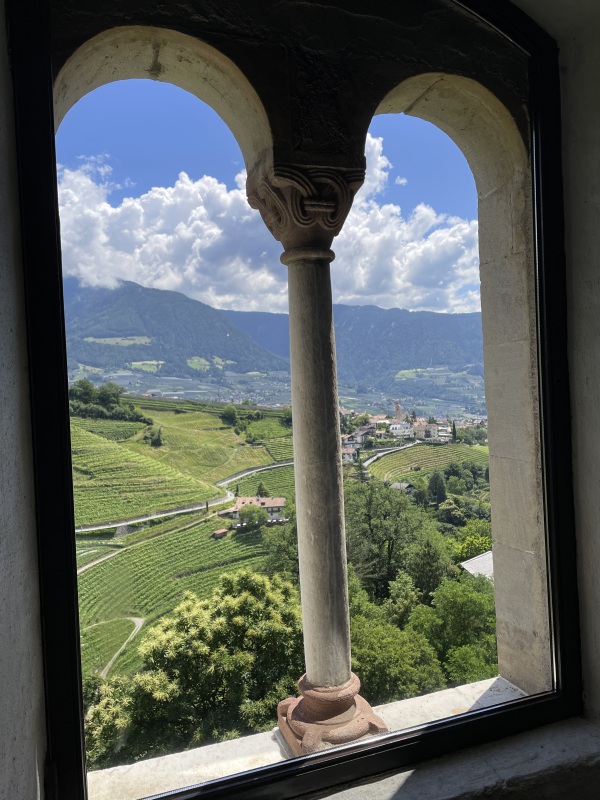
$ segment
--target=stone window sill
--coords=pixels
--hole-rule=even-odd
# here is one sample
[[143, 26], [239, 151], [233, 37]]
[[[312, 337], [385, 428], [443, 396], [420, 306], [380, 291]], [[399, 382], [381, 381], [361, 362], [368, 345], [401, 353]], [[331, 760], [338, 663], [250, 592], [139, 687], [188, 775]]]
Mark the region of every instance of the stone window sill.
[[[134, 800], [281, 762], [287, 758], [282, 741], [277, 730], [248, 736], [133, 764], [88, 773], [89, 800]], [[486, 708], [524, 697], [522, 691], [502, 678], [496, 678], [465, 685], [423, 696], [374, 707], [375, 712], [382, 717], [391, 731], [416, 727], [433, 721], [458, 715], [474, 709]], [[394, 781], [409, 772], [386, 779]], [[353, 788], [349, 790], [348, 798], [355, 797]], [[370, 795], [380, 797], [394, 797], [393, 793], [389, 795]], [[429, 800], [440, 796], [429, 794]], [[364, 792], [356, 798], [364, 800]]]

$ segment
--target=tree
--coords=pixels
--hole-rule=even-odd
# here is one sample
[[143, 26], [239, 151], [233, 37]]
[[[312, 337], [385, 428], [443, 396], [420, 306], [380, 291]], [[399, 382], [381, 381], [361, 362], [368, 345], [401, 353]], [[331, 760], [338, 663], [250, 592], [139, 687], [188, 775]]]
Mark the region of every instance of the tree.
[[231, 404], [227, 404], [222, 410], [220, 416], [223, 422], [231, 427], [235, 426], [238, 422], [238, 416], [236, 408]]
[[399, 572], [394, 580], [389, 583], [389, 598], [384, 602], [383, 607], [390, 622], [391, 622], [400, 628], [404, 628], [413, 610], [419, 602], [419, 592], [416, 588], [413, 580], [411, 576], [404, 572]]
[[287, 427], [292, 427], [292, 408], [286, 405], [282, 410], [282, 417], [281, 415], [282, 424]]
[[269, 518], [268, 512], [264, 508], [253, 505], [246, 505], [239, 511], [239, 522], [246, 525], [249, 528], [254, 528], [265, 524]]
[[429, 531], [409, 548], [405, 568], [407, 573], [411, 576], [415, 586], [420, 592], [420, 599], [422, 603], [429, 604], [433, 593], [443, 579], [457, 569], [453, 567], [449, 547], [443, 535], [435, 531]]
[[153, 447], [160, 447], [163, 445], [162, 430], [162, 426], [152, 432], [150, 436], [150, 445]]
[[434, 502], [438, 508], [441, 503], [446, 500], [446, 487], [443, 475], [438, 471], [434, 471], [430, 477], [428, 485], [429, 493], [433, 502]]
[[453, 421], [452, 424], [452, 441], [455, 442], [457, 441], [457, 433], [455, 421]]
[[272, 575], [278, 572], [297, 585], [299, 581], [298, 546], [295, 507], [290, 503], [286, 508], [286, 514], [290, 520], [285, 525], [265, 528], [263, 534], [263, 541], [267, 549], [265, 564], [265, 573]]
[[[409, 626], [423, 634], [433, 646], [449, 677], [455, 681], [468, 674], [468, 681], [479, 680], [497, 674], [497, 660], [495, 644], [495, 614], [493, 586], [484, 576], [475, 577], [465, 572], [456, 580], [444, 580], [433, 594], [431, 606], [418, 606], [411, 615]], [[481, 668], [481, 673], [474, 672], [473, 665]]]
[[265, 486], [263, 482], [261, 481], [258, 485], [256, 493], [258, 497], [265, 497], [269, 496], [269, 493]]
[[73, 383], [73, 384], [69, 389], [68, 395], [70, 400], [77, 401], [84, 404], [90, 404], [96, 402], [97, 398], [97, 391], [91, 381], [85, 379], [81, 379]]
[[99, 404], [108, 409], [115, 405], [119, 405], [120, 401], [120, 398], [124, 391], [124, 389], [113, 382], [108, 382], [99, 387], [97, 394], [97, 400]]
[[372, 704], [384, 703], [438, 690], [445, 687], [444, 676], [434, 650], [425, 637], [414, 630], [401, 630], [387, 622], [379, 622], [360, 616], [351, 618], [352, 669], [361, 678], [361, 694]]
[[374, 479], [368, 483], [348, 482], [345, 488], [345, 512], [348, 556], [369, 594], [373, 598], [385, 599], [389, 595], [388, 583], [395, 579], [399, 569], [404, 569], [410, 547], [423, 538], [429, 532], [436, 533], [432, 522], [424, 511], [409, 500], [405, 494], [397, 491]]
[[276, 576], [271, 579], [244, 569], [239, 572], [222, 576], [210, 599], [202, 601], [187, 592], [181, 604], [151, 630], [138, 649], [144, 663], [142, 669], [131, 678], [108, 681], [102, 686], [100, 699], [90, 712], [87, 724], [88, 758], [92, 767], [107, 766], [162, 754], [205, 742], [273, 725], [277, 701], [296, 692], [295, 682], [304, 669], [300, 609], [297, 593], [292, 585]]

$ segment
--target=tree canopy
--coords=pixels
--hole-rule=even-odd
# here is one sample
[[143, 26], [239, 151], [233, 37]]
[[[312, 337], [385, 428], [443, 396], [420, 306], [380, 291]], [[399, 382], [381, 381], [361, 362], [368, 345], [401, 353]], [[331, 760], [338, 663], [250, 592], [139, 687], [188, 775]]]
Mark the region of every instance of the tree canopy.
[[237, 573], [223, 575], [211, 598], [203, 601], [188, 592], [179, 606], [152, 628], [139, 648], [144, 667], [131, 678], [107, 681], [100, 689], [100, 699], [90, 710], [87, 726], [88, 756], [91, 766], [100, 767], [163, 754], [189, 746], [273, 725], [277, 702], [296, 691], [296, 682], [303, 669], [303, 655], [300, 610], [297, 593], [291, 584], [276, 576], [270, 578], [243, 569]]

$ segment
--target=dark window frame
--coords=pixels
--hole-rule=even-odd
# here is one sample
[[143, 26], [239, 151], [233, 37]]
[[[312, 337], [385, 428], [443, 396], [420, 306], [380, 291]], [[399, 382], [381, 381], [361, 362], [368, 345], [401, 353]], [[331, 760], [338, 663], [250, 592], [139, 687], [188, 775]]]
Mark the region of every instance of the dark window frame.
[[[538, 326], [544, 472], [546, 491], [549, 582], [555, 663], [555, 691], [428, 725], [415, 732], [393, 734], [379, 742], [356, 744], [332, 753], [317, 755], [222, 779], [200, 787], [178, 790], [168, 795], [184, 800], [201, 797], [281, 800], [400, 768], [434, 756], [489, 741], [581, 713], [582, 697], [570, 443], [566, 324], [558, 55], [555, 43], [517, 8], [499, 0], [490, 8], [486, 0], [464, 0], [455, 4], [480, 17], [529, 55], [531, 143], [538, 280]], [[47, 724], [46, 797], [50, 800], [83, 800], [86, 794], [70, 446], [52, 96], [50, 13], [46, 1], [32, 6], [17, 0], [7, 0], [9, 50], [13, 80], [31, 396]]]

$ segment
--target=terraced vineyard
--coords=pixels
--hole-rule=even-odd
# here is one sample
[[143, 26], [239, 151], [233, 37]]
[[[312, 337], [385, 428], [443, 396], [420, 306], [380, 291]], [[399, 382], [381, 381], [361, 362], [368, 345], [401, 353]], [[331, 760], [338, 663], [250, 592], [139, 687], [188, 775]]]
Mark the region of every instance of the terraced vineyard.
[[293, 458], [293, 443], [291, 437], [270, 439], [264, 440], [264, 444], [267, 450], [275, 462], [290, 460]]
[[119, 442], [124, 441], [134, 436], [146, 427], [145, 423], [110, 420], [99, 420], [79, 418], [71, 418], [72, 426], [82, 429], [100, 436], [106, 439]]
[[98, 673], [103, 669], [132, 632], [134, 628], [134, 624], [130, 619], [122, 618], [105, 622], [82, 630], [80, 639], [81, 645], [82, 674]]
[[291, 428], [284, 424], [281, 417], [272, 417], [267, 416], [260, 420], [251, 422], [248, 427], [248, 433], [257, 439], [262, 440], [291, 437]]
[[150, 459], [172, 467], [196, 479], [212, 484], [231, 475], [249, 468], [270, 464], [274, 461], [264, 447], [254, 447], [247, 444], [230, 428], [223, 426], [218, 416], [204, 412], [192, 411], [188, 412], [155, 410], [148, 408], [147, 413], [151, 414], [155, 427], [161, 427], [163, 446], [156, 448], [137, 440], [130, 440], [123, 445], [132, 452], [141, 454]]
[[250, 496], [255, 495], [258, 485], [262, 482], [271, 497], [284, 497], [293, 502], [295, 497], [294, 478], [294, 466], [288, 465], [259, 472], [241, 479], [231, 484], [229, 488], [233, 490], [238, 490], [239, 495], [244, 496]]
[[380, 480], [393, 482], [400, 481], [409, 481], [419, 475], [425, 476], [436, 470], [442, 470], [453, 462], [462, 463], [466, 461], [484, 465], [489, 463], [489, 451], [487, 446], [472, 446], [460, 444], [451, 444], [439, 446], [433, 445], [419, 445], [395, 452], [385, 456], [370, 465], [369, 473]]
[[[71, 427], [76, 526], [81, 525], [123, 520], [136, 516], [198, 503], [219, 495], [219, 490], [207, 482], [183, 474], [175, 468], [151, 458], [143, 451], [131, 451], [125, 446], [108, 440], [76, 426]], [[145, 446], [148, 451], [155, 449]]]
[[[149, 625], [161, 614], [172, 609], [187, 589], [201, 597], [209, 596], [221, 573], [243, 567], [257, 570], [261, 569], [265, 553], [260, 532], [233, 533], [224, 539], [216, 541], [209, 535], [222, 524], [215, 518], [200, 523], [183, 516], [177, 525], [173, 519], [152, 528], [152, 538], [122, 549], [116, 556], [94, 566], [79, 576], [79, 603], [81, 628], [85, 630], [96, 623], [136, 616], [145, 617]], [[106, 661], [114, 654], [124, 638], [113, 649]], [[137, 646], [137, 637], [128, 649]]]

